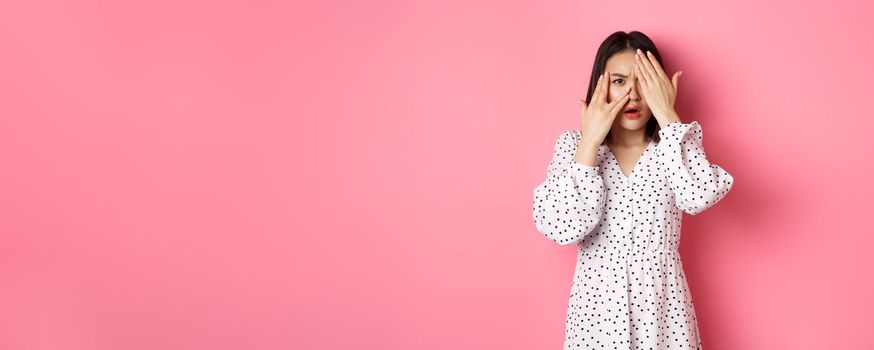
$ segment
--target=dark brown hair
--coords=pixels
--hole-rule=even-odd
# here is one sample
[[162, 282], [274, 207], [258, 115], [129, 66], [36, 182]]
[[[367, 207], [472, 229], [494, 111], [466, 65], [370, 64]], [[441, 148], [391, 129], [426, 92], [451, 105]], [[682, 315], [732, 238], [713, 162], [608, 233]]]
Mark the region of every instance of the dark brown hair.
[[[629, 49], [633, 51], [639, 49], [644, 52], [649, 51], [653, 54], [661, 66], [665, 67], [659, 52], [650, 38], [644, 34], [638, 31], [632, 31], [627, 33], [622, 31], [617, 31], [606, 38], [601, 44], [596, 55], [585, 101], [590, 101], [598, 81], [598, 77], [604, 72], [607, 60], [614, 54]], [[647, 122], [645, 133], [651, 137], [657, 143], [660, 139], [658, 132], [660, 129], [657, 119], [653, 116]], [[609, 131], [603, 143], [607, 141], [613, 136]], [[608, 79], [608, 83], [612, 80]]]

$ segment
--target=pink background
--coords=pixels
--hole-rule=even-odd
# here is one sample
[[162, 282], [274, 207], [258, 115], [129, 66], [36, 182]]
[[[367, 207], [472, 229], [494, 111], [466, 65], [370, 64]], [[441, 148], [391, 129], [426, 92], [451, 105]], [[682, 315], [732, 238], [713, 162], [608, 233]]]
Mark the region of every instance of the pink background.
[[289, 3], [282, 1], [10, 1], [0, 5], [2, 95], [0, 99], [0, 204], [0, 349], [559, 349], [576, 249], [554, 245], [535, 230], [531, 216], [532, 190], [544, 177], [554, 140], [561, 131], [578, 127], [578, 101], [584, 94], [598, 43], [615, 30], [641, 30], [657, 42], [670, 73], [682, 69], [677, 108], [682, 119], [702, 123], [709, 158], [732, 173], [737, 183], [727, 198], [703, 214], [685, 217], [681, 252], [697, 309], [703, 341], [707, 349], [871, 349], [874, 308], [871, 157], [872, 137], [872, 9], [863, 2], [736, 1], [711, 5], [696, 2], [620, 2], [398, 1]]

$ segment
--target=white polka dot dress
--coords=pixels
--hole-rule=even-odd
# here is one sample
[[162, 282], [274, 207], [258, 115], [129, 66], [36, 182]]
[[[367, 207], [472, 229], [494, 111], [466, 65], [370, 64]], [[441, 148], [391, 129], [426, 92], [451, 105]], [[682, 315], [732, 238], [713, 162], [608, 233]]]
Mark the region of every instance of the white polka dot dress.
[[650, 141], [630, 175], [623, 174], [615, 157], [607, 145], [600, 145], [595, 166], [588, 166], [572, 161], [582, 134], [575, 130], [564, 131], [556, 141], [552, 159], [548, 166], [546, 180], [534, 188], [533, 217], [537, 230], [545, 237], [560, 245], [576, 244], [578, 252], [566, 318], [564, 349], [702, 349], [695, 312], [678, 251], [680, 240], [682, 212], [693, 215], [702, 212], [722, 199], [732, 187], [733, 177], [719, 166], [709, 162], [702, 145], [703, 134], [699, 123], [692, 123], [673, 122], [659, 130], [660, 142]]

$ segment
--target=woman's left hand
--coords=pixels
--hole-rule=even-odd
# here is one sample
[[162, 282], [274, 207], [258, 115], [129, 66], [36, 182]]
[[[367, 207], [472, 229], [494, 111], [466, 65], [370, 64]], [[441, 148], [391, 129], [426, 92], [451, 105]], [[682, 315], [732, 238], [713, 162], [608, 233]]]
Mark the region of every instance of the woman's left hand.
[[666, 125], [671, 122], [679, 120], [674, 107], [677, 93], [678, 79], [683, 71], [676, 72], [670, 81], [654, 55], [648, 51], [644, 54], [640, 49], [637, 49], [635, 55], [636, 59], [635, 74], [640, 82], [641, 86], [641, 92], [648, 106], [661, 125]]

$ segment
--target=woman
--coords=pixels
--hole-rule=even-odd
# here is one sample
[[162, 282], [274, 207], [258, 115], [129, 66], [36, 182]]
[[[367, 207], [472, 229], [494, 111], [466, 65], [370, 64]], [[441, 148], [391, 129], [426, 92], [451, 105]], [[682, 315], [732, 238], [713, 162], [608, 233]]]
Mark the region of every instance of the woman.
[[696, 121], [683, 123], [674, 108], [680, 71], [669, 79], [662, 67], [662, 60], [652, 41], [642, 33], [635, 31], [629, 33], [617, 32], [608, 37], [598, 50], [586, 100], [581, 107], [581, 131], [565, 130], [557, 139], [545, 181], [534, 189], [533, 219], [539, 232], [559, 245], [575, 244], [578, 249], [576, 268], [567, 312], [564, 349], [701, 349], [701, 342], [695, 312], [678, 251], [682, 212], [695, 215], [717, 203], [732, 187], [733, 177], [719, 166], [709, 162], [702, 145], [702, 128]]

